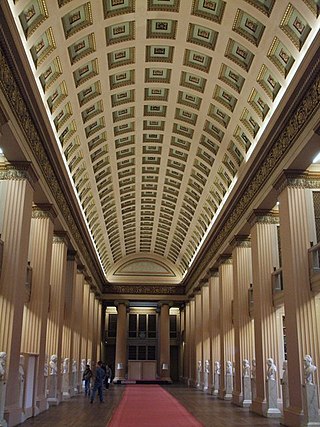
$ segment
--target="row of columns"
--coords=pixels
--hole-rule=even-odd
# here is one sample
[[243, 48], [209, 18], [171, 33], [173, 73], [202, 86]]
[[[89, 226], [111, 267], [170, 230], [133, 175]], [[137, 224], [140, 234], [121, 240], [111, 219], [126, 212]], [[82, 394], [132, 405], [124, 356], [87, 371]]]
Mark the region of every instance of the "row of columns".
[[[75, 252], [68, 250], [69, 242], [67, 233], [54, 231], [55, 209], [50, 205], [33, 205], [34, 190], [37, 179], [29, 163], [0, 164], [0, 231], [3, 244], [3, 262], [0, 280], [0, 353], [5, 356], [5, 364], [0, 375], [0, 408], [3, 407], [4, 413], [0, 414], [0, 425], [14, 426], [30, 416], [34, 416], [48, 408], [48, 387], [47, 374], [52, 374], [48, 367], [50, 356], [57, 355], [56, 394], [51, 402], [59, 403], [63, 396], [62, 374], [60, 367], [63, 361], [68, 361], [69, 379], [73, 370], [73, 386], [70, 381], [65, 382], [68, 386], [65, 396], [72, 395], [81, 384], [81, 361], [90, 359], [97, 362], [100, 352], [100, 335], [101, 303], [90, 288], [89, 280], [84, 269], [80, 264]], [[31, 292], [26, 293], [26, 270], [29, 261], [32, 268], [32, 283]]]
[[[114, 382], [120, 382], [126, 379], [128, 355], [127, 354], [127, 340], [128, 336], [127, 323], [127, 315], [129, 306], [128, 301], [122, 300], [124, 301], [117, 301], [116, 303], [118, 315], [117, 320], [116, 345], [115, 366], [115, 371]], [[170, 374], [170, 326], [169, 313], [171, 302], [159, 302], [160, 312], [159, 335], [160, 338], [159, 343], [159, 378], [166, 381], [171, 381]]]
[[[197, 385], [197, 370], [203, 374], [204, 361], [210, 364], [209, 390], [214, 387], [214, 361], [220, 361], [220, 373], [219, 398], [230, 399], [235, 404], [244, 406], [243, 383], [243, 360], [254, 361], [255, 390], [250, 409], [256, 413], [266, 416], [280, 416], [280, 410], [269, 410], [266, 382], [268, 375], [267, 359], [272, 358], [276, 366], [281, 368], [285, 359], [283, 337], [283, 316], [285, 316], [288, 381], [287, 382], [288, 404], [283, 404], [283, 425], [294, 426], [306, 425], [306, 412], [310, 410], [309, 403], [304, 401], [304, 385], [305, 381], [304, 362], [305, 355], [312, 355], [316, 366], [320, 362], [319, 324], [320, 317], [319, 306], [319, 294], [314, 293], [310, 286], [308, 259], [308, 251], [311, 241], [316, 242], [315, 222], [312, 198], [312, 188], [320, 189], [319, 180], [310, 181], [304, 176], [298, 176], [286, 172], [275, 185], [278, 191], [279, 210], [255, 210], [248, 219], [251, 228], [249, 236], [238, 235], [231, 241], [232, 253], [226, 256], [222, 255], [218, 258], [216, 265], [207, 274], [207, 278], [202, 281], [184, 310], [183, 325], [185, 339], [184, 348], [184, 379], [193, 385]], [[271, 278], [272, 272], [282, 267], [283, 287], [283, 303], [278, 306], [274, 304]], [[233, 390], [231, 396], [227, 394], [225, 381], [227, 361], [233, 361]], [[250, 283], [253, 291], [253, 314], [249, 302]], [[279, 375], [277, 381], [277, 393], [281, 395]], [[201, 336], [199, 330], [203, 331]]]

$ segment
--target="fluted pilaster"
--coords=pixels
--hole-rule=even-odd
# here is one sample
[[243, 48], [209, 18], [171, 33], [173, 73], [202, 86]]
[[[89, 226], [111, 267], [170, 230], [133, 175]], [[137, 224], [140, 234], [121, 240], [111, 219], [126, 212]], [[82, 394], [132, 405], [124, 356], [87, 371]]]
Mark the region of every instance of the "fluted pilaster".
[[245, 358], [251, 362], [254, 357], [254, 335], [253, 320], [249, 317], [248, 292], [252, 278], [252, 269], [251, 242], [247, 236], [238, 236], [232, 241], [233, 247], [232, 255], [233, 265], [233, 293], [234, 297], [233, 310], [233, 318], [235, 338], [235, 372], [234, 379], [233, 402], [238, 405], [242, 405], [243, 398], [242, 381], [242, 362]]
[[302, 421], [303, 401], [301, 384], [304, 384], [303, 365], [303, 359], [306, 354], [312, 355], [315, 364], [319, 366], [320, 361], [319, 332], [316, 313], [316, 300], [310, 288], [308, 265], [308, 249], [310, 245], [310, 240], [316, 240], [311, 237], [314, 229], [314, 212], [308, 206], [308, 193], [310, 188], [320, 189], [320, 180], [319, 175], [313, 179], [312, 175], [295, 171], [285, 171], [276, 184], [279, 194], [280, 235], [282, 254], [282, 269], [284, 289], [284, 299], [288, 363], [289, 400], [290, 406], [284, 410], [284, 419], [287, 425], [298, 426]]
[[[195, 296], [195, 328], [197, 332], [195, 335], [196, 358], [197, 378], [197, 382], [198, 384], [198, 365], [200, 361], [202, 365], [203, 363], [203, 340], [202, 333], [203, 329], [202, 318], [202, 300], [201, 291], [199, 290], [197, 294]], [[201, 383], [196, 385], [201, 387], [202, 379], [202, 374], [201, 372], [200, 378], [200, 382]]]
[[53, 232], [54, 225], [53, 223], [56, 213], [51, 205], [38, 205], [33, 207], [32, 214], [30, 237], [29, 252], [28, 258], [32, 267], [32, 288], [29, 302], [24, 306], [23, 329], [21, 344], [21, 352], [38, 354], [38, 375], [36, 396], [37, 404], [37, 409], [40, 413], [47, 408], [44, 381], [44, 366], [47, 361], [46, 352], [47, 322], [49, 302], [49, 292], [50, 274], [52, 258]]
[[211, 390], [212, 381], [211, 380], [212, 365], [211, 354], [211, 337], [210, 332], [211, 328], [209, 316], [210, 305], [209, 302], [209, 284], [207, 280], [206, 282], [202, 287], [201, 291], [202, 307], [202, 330], [203, 352], [203, 373], [205, 370], [205, 366], [206, 360], [210, 360], [210, 372], [208, 386], [208, 390]]
[[83, 304], [82, 322], [81, 339], [81, 358], [86, 360], [86, 361], [90, 358], [88, 352], [88, 333], [89, 311], [89, 304], [90, 288], [89, 284], [86, 282], [84, 283]]
[[253, 285], [255, 349], [256, 357], [256, 397], [252, 403], [252, 410], [261, 415], [266, 415], [266, 395], [265, 391], [266, 369], [266, 360], [270, 357], [274, 359], [276, 365], [279, 366], [279, 350], [280, 332], [277, 327], [277, 318], [276, 311], [273, 306], [273, 301], [271, 281], [271, 275], [275, 267], [279, 268], [279, 259], [277, 235], [277, 230], [278, 218], [277, 213], [266, 211], [255, 211], [250, 219], [251, 227], [252, 263]]
[[126, 359], [127, 337], [127, 311], [128, 301], [119, 301], [117, 303], [118, 317], [117, 322], [116, 345], [115, 376], [115, 380], [122, 380], [125, 378], [126, 368], [126, 363], [127, 357]]
[[219, 272], [217, 268], [216, 270], [210, 271], [209, 286], [209, 299], [210, 307], [211, 343], [211, 350], [212, 368], [215, 361], [220, 361], [220, 307], [219, 300], [220, 302], [219, 293], [220, 295], [219, 286]]
[[219, 262], [219, 290], [220, 312], [220, 356], [221, 368], [220, 383], [219, 398], [225, 398], [225, 391], [226, 383], [225, 385], [226, 362], [229, 361], [233, 362], [234, 358], [234, 329], [232, 321], [233, 282], [233, 271], [232, 258], [228, 256], [221, 256]]
[[0, 287], [0, 323], [1, 327], [0, 342], [0, 350], [7, 352], [7, 381], [6, 406], [9, 422], [13, 424], [19, 422], [21, 413], [18, 402], [19, 396], [19, 386], [16, 376], [19, 364], [25, 289], [26, 270], [31, 220], [33, 195], [33, 185], [37, 181], [30, 163], [17, 163], [12, 164], [0, 163], [0, 185], [2, 189], [1, 193], [3, 197], [0, 203], [4, 205], [0, 227], [2, 238], [4, 242], [3, 264]]
[[169, 315], [170, 303], [166, 302], [161, 302], [160, 307], [160, 367], [160, 378], [170, 381], [171, 380], [170, 375], [170, 332]]
[[73, 343], [73, 349], [72, 354], [77, 363], [78, 373], [78, 383], [80, 384], [82, 379], [80, 370], [81, 364], [82, 357], [81, 348], [81, 337], [82, 331], [83, 311], [84, 289], [84, 276], [82, 272], [78, 271], [76, 277], [76, 285], [74, 289], [74, 302], [75, 309], [73, 310], [72, 317]]

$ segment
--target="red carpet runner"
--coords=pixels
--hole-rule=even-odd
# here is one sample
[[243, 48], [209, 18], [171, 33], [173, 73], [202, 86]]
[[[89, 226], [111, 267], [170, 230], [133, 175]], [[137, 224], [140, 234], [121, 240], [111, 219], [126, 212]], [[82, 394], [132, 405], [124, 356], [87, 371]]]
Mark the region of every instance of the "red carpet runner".
[[203, 425], [198, 421], [171, 395], [165, 390], [158, 385], [131, 385], [126, 387], [123, 397], [110, 422], [107, 427], [172, 427], [202, 427]]

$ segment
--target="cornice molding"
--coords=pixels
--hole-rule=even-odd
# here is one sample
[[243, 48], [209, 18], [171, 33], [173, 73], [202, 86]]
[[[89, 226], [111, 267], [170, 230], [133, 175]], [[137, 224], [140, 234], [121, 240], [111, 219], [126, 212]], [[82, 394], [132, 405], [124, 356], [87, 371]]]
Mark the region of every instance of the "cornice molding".
[[221, 254], [218, 258], [217, 263], [219, 267], [223, 264], [230, 264], [228, 265], [232, 264], [232, 256], [228, 254]]
[[[281, 132], [273, 137], [270, 148], [268, 152], [262, 161], [259, 168], [250, 181], [229, 215], [215, 231], [214, 235], [211, 238], [211, 244], [206, 252], [201, 259], [188, 279], [189, 284], [196, 283], [203, 271], [207, 269], [210, 264], [217, 254], [219, 249], [245, 214], [248, 208], [252, 203], [257, 195], [283, 158], [294, 144], [301, 131], [313, 116], [320, 103], [320, 75], [317, 71], [319, 64], [319, 60], [314, 66], [313, 71], [310, 75], [315, 77], [303, 95], [303, 97], [287, 120]], [[192, 285], [185, 290], [192, 292]]]

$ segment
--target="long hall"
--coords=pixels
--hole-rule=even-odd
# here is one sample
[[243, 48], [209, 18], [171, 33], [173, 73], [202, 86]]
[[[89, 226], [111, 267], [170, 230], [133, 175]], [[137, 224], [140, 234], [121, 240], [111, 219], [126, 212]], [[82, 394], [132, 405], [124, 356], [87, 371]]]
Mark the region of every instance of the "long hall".
[[[320, 177], [320, 0], [0, 0], [0, 427], [23, 425], [106, 425], [112, 419], [110, 427], [133, 422], [157, 427], [156, 423], [200, 425], [282, 425], [290, 427], [320, 426]], [[93, 387], [96, 400], [104, 388], [105, 402], [89, 403], [84, 393]]]

